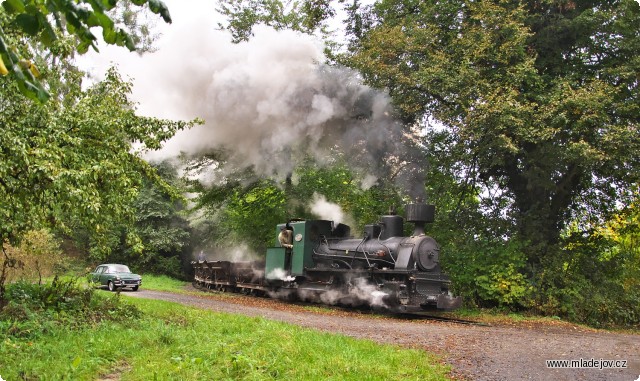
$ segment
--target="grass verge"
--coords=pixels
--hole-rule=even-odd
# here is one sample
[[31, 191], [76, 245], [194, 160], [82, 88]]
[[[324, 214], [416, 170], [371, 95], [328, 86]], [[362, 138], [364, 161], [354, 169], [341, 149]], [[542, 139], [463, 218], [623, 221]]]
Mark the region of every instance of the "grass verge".
[[185, 286], [190, 282], [183, 281], [164, 275], [142, 274], [143, 282], [141, 287], [147, 289], [151, 290], [164, 291], [175, 292], [179, 293], [184, 292]]
[[323, 380], [447, 380], [449, 368], [438, 363], [437, 358], [423, 351], [411, 350], [309, 330], [279, 322], [218, 313], [186, 307], [173, 303], [142, 299], [126, 300], [143, 312], [140, 319], [111, 320], [70, 330], [63, 325], [54, 325], [35, 337], [7, 337], [0, 348], [0, 375], [6, 379], [58, 379], [93, 380], [107, 375], [125, 380], [273, 380], [284, 379]]

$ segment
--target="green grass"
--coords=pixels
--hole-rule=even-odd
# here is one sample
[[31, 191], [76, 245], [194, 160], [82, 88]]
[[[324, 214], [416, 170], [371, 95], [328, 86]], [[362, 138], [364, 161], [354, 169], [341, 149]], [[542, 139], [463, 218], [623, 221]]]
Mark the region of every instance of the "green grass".
[[406, 349], [305, 329], [295, 326], [263, 319], [224, 314], [186, 307], [173, 303], [151, 300], [133, 299], [128, 301], [143, 309], [144, 319], [123, 324], [108, 322], [72, 331], [64, 327], [54, 328], [35, 338], [27, 339], [6, 338], [0, 347], [0, 375], [8, 380], [19, 379], [55, 379], [92, 380], [105, 375], [116, 374], [123, 380], [286, 380], [292, 379], [315, 380], [447, 380], [448, 368], [439, 363], [437, 358], [423, 351]]
[[165, 275], [141, 274], [143, 280], [141, 288], [152, 290], [162, 291], [177, 292], [184, 292], [184, 288], [189, 282], [178, 280]]
[[[188, 282], [176, 279], [165, 275], [141, 274], [143, 281], [142, 288], [151, 290], [175, 292], [184, 292], [184, 287], [191, 282]], [[79, 284], [86, 285], [88, 286], [87, 275], [60, 275], [57, 279], [64, 281], [75, 279], [77, 280]], [[42, 283], [50, 283], [54, 277], [50, 276], [42, 279]]]

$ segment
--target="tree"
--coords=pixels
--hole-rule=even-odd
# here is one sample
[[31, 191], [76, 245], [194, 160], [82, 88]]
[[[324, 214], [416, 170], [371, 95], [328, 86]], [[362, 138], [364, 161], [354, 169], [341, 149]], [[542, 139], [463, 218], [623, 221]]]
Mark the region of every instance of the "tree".
[[[69, 51], [60, 51], [59, 41], [71, 37], [77, 44], [74, 49], [81, 54], [86, 52], [90, 47], [97, 51], [97, 38], [90, 29], [100, 26], [105, 43], [127, 47], [131, 52], [137, 49], [135, 36], [117, 24], [109, 13], [118, 6], [118, 0], [94, 0], [64, 1], [40, 0], [3, 0], [0, 12], [0, 75], [4, 76], [9, 74], [16, 82], [24, 95], [34, 100], [45, 101], [50, 97], [48, 91], [38, 78], [43, 68], [38, 69], [34, 61], [34, 49], [38, 49], [37, 44], [41, 44], [54, 56], [67, 56]], [[152, 12], [161, 16], [168, 23], [172, 22], [167, 8], [161, 0], [130, 0], [134, 5], [142, 7], [147, 5]], [[12, 41], [15, 34], [28, 36], [33, 46], [16, 44]], [[120, 2], [129, 4], [126, 0]]]
[[[216, 259], [230, 258], [225, 254], [237, 248], [256, 253], [263, 253], [272, 243], [276, 224], [286, 220], [286, 198], [282, 189], [275, 180], [258, 178], [251, 168], [227, 168], [227, 154], [221, 150], [196, 158], [190, 159], [186, 169], [187, 176], [191, 179], [189, 183], [189, 192], [196, 194], [193, 217], [191, 222], [196, 240], [193, 245], [196, 250], [203, 250], [208, 253], [217, 252], [219, 248], [224, 253]], [[205, 180], [213, 177], [217, 180], [212, 184]]]
[[140, 141], [146, 149], [156, 149], [177, 130], [190, 126], [188, 122], [176, 122], [136, 116], [134, 107], [128, 97], [132, 85], [121, 80], [115, 70], [111, 68], [105, 80], [85, 91], [76, 87], [62, 99], [40, 104], [20, 98], [14, 85], [5, 78], [0, 78], [0, 91], [5, 102], [0, 109], [0, 121], [4, 127], [0, 140], [0, 197], [4, 200], [0, 207], [0, 235], [3, 240], [16, 241], [24, 231], [43, 226], [59, 226], [65, 221], [73, 221], [89, 227], [98, 238], [103, 229], [114, 221], [132, 218], [131, 205], [141, 184], [141, 173], [168, 189], [148, 163], [141, 159], [139, 151], [132, 151], [131, 142]]
[[[180, 197], [173, 189], [160, 179], [151, 166], [140, 157], [141, 149], [156, 149], [179, 129], [191, 126], [194, 122], [176, 122], [136, 116], [134, 105], [128, 98], [132, 85], [122, 80], [112, 68], [104, 80], [87, 90], [81, 90], [79, 82], [69, 82], [62, 93], [43, 104], [21, 97], [14, 81], [0, 77], [0, 96], [4, 101], [0, 108], [0, 124], [4, 127], [0, 138], [0, 208], [0, 238], [3, 243], [3, 268], [14, 263], [5, 250], [5, 242], [12, 244], [19, 242], [25, 232], [50, 226], [67, 232], [72, 228], [82, 227], [87, 230], [95, 242], [96, 255], [104, 255], [110, 248], [108, 232], [109, 226], [133, 223], [134, 215], [132, 205], [142, 184], [142, 178], [146, 177], [174, 196]], [[142, 148], [133, 152], [131, 142], [139, 142]], [[4, 288], [0, 281], [0, 303]]]
[[[139, 271], [163, 274], [178, 278], [184, 278], [186, 266], [190, 261], [190, 241], [191, 231], [186, 216], [186, 208], [184, 199], [176, 197], [161, 187], [152, 179], [144, 178], [136, 199], [133, 204], [135, 220], [133, 224], [110, 226], [115, 248], [106, 259], [110, 262], [125, 263]], [[152, 165], [160, 177], [175, 189], [181, 190], [185, 187], [178, 178], [176, 166], [166, 161]], [[136, 236], [132, 241], [131, 237], [131, 231]]]
[[[562, 230], [572, 218], [605, 219], [618, 202], [629, 203], [630, 186], [640, 181], [637, 152], [640, 145], [638, 122], [640, 107], [637, 77], [639, 66], [638, 4], [631, 0], [599, 1], [545, 0], [533, 2], [448, 0], [444, 1], [380, 0], [371, 7], [359, 7], [358, 0], [346, 8], [350, 17], [347, 23], [351, 46], [337, 61], [358, 69], [369, 84], [389, 91], [400, 116], [408, 126], [434, 120], [444, 125], [453, 136], [451, 149], [460, 153], [459, 163], [466, 168], [463, 180], [471, 194], [495, 193], [493, 208], [500, 208], [515, 227], [512, 234], [530, 243], [529, 261], [533, 266], [558, 241]], [[252, 24], [277, 21], [285, 3], [276, 1], [269, 7], [247, 2], [237, 3], [223, 12], [230, 20], [228, 27], [236, 38], [248, 38]], [[311, 32], [298, 27], [295, 22], [276, 25]], [[584, 220], [586, 226], [594, 221]]]
[[331, 0], [282, 1], [278, 0], [219, 0], [217, 11], [228, 18], [228, 24], [219, 23], [219, 28], [230, 30], [234, 43], [250, 39], [254, 25], [259, 24], [269, 25], [276, 29], [291, 29], [310, 34], [317, 32], [328, 34], [326, 20], [334, 16], [336, 11], [330, 6]]
[[353, 54], [343, 60], [359, 70], [370, 84], [388, 90], [405, 120], [410, 122], [433, 118], [443, 123], [457, 139], [471, 184], [483, 184], [486, 190], [502, 189], [510, 205], [508, 216], [516, 226], [514, 234], [528, 243], [528, 261], [534, 267], [557, 241], [567, 222], [584, 210], [592, 217], [607, 216], [618, 202], [628, 202], [631, 185], [640, 180], [638, 169], [640, 138], [638, 123], [640, 108], [637, 74], [640, 70], [640, 36], [637, 28], [640, 16], [638, 4], [632, 0], [609, 1], [565, 1], [547, 0], [530, 2], [382, 0], [373, 9], [374, 23], [352, 47]]
[[192, 180], [191, 192], [198, 194], [194, 208], [198, 217], [192, 224], [198, 236], [198, 244], [210, 251], [217, 248], [229, 248], [243, 245], [252, 252], [262, 256], [274, 242], [277, 224], [286, 222], [294, 218], [313, 219], [329, 217], [314, 213], [312, 206], [320, 196], [332, 204], [339, 205], [346, 219], [338, 222], [350, 224], [355, 235], [361, 233], [364, 225], [376, 222], [381, 214], [387, 213], [390, 207], [400, 208], [404, 202], [399, 191], [389, 183], [373, 185], [363, 190], [360, 176], [352, 171], [341, 155], [336, 154], [331, 165], [318, 163], [308, 156], [295, 167], [291, 176], [284, 180], [261, 179], [249, 168], [234, 171], [227, 168], [223, 153], [219, 152], [194, 160], [188, 168], [191, 178], [206, 178], [200, 171], [215, 168], [215, 174], [207, 174], [221, 181], [205, 185], [201, 180]]

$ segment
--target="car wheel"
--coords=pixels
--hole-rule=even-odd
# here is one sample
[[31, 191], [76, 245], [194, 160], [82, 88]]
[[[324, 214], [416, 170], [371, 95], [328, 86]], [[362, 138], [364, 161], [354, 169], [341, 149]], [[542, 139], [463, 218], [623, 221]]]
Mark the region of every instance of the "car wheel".
[[115, 287], [112, 281], [109, 281], [108, 283], [108, 287], [109, 291], [113, 291], [111, 292], [115, 291]]
[[133, 291], [137, 291], [139, 287], [140, 286], [133, 286], [132, 289]]

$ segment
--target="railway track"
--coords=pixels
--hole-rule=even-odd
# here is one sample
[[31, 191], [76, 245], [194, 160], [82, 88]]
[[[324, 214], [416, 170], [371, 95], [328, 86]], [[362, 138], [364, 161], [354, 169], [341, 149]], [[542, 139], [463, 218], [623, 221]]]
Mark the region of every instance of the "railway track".
[[398, 315], [405, 320], [416, 320], [420, 319], [447, 322], [466, 325], [479, 326], [488, 327], [492, 326], [491, 324], [469, 320], [462, 319], [456, 318], [433, 315], [428, 312], [421, 313], [420, 311], [416, 313], [402, 313]]
[[456, 318], [435, 315], [431, 312], [427, 311], [403, 312], [373, 308], [369, 306], [352, 306], [330, 305], [320, 303], [288, 299], [284, 298], [270, 298], [265, 291], [250, 289], [238, 289], [235, 291], [227, 291], [205, 288], [194, 283], [194, 288], [204, 291], [237, 295], [252, 298], [260, 298], [271, 299], [275, 301], [284, 301], [288, 304], [304, 307], [320, 307], [338, 311], [356, 313], [364, 315], [377, 315], [404, 320], [428, 320], [466, 325], [488, 327], [492, 325], [486, 323]]

